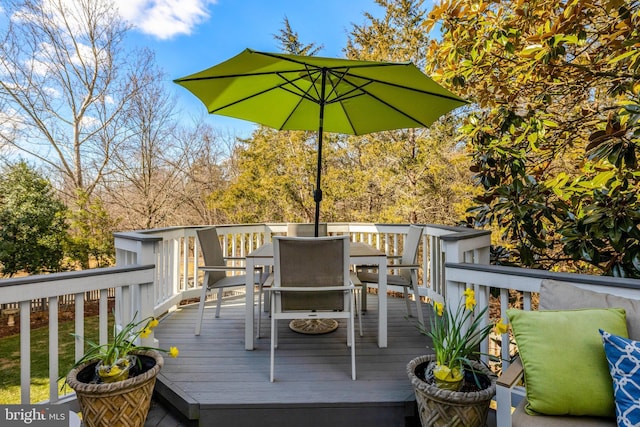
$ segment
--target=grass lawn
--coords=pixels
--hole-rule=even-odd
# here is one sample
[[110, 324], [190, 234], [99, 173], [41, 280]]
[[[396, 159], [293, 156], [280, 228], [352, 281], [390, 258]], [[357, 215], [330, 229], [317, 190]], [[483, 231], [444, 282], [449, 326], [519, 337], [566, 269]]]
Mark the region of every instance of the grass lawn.
[[[0, 339], [0, 378], [0, 404], [20, 404], [20, 339], [19, 334]], [[49, 330], [47, 326], [31, 330], [31, 403], [37, 403], [42, 401], [49, 400]], [[74, 333], [74, 321], [59, 322], [59, 342], [58, 346], [59, 362], [59, 375], [66, 375], [74, 362], [74, 337], [70, 334]], [[99, 320], [98, 316], [85, 317], [85, 333], [87, 338], [97, 342]], [[112, 315], [109, 315], [109, 328], [112, 328]], [[72, 392], [69, 387], [59, 394]], [[59, 381], [60, 388], [64, 380]]]

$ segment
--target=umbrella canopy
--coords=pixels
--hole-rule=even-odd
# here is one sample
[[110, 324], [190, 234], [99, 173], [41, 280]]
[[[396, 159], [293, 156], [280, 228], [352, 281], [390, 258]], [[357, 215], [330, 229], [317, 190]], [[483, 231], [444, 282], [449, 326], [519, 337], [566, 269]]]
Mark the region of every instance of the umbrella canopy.
[[316, 233], [322, 196], [321, 187], [322, 139], [323, 131], [357, 135], [386, 130], [421, 127], [427, 127], [439, 117], [466, 102], [425, 75], [410, 62], [398, 63], [366, 61], [260, 52], [246, 49], [237, 56], [205, 70], [174, 80], [191, 92], [203, 102], [210, 113], [248, 120], [280, 130], [318, 130], [318, 158], [316, 188], [314, 192]]

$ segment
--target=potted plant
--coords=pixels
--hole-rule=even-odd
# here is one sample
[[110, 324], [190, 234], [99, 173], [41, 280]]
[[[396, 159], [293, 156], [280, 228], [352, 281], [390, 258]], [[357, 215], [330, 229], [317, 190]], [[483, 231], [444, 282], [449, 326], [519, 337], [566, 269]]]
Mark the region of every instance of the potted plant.
[[[496, 376], [484, 365], [477, 360], [480, 343], [488, 337], [492, 330], [501, 333], [506, 332], [507, 326], [501, 320], [497, 323], [483, 325], [481, 321], [487, 310], [487, 306], [476, 315], [474, 309], [476, 305], [475, 295], [473, 289], [466, 289], [462, 300], [453, 310], [438, 302], [433, 303], [435, 315], [433, 324], [429, 330], [424, 325], [420, 325], [421, 332], [431, 338], [434, 354], [421, 356], [412, 360], [407, 366], [407, 373], [414, 387], [422, 426], [448, 426], [477, 427], [485, 425], [490, 401], [494, 397]], [[451, 420], [458, 420], [453, 425]]]
[[158, 320], [152, 317], [137, 321], [132, 321], [118, 332], [114, 324], [112, 339], [106, 344], [101, 345], [86, 339], [89, 349], [73, 366], [64, 381], [75, 391], [82, 410], [83, 423], [88, 427], [100, 426], [108, 427], [116, 425], [143, 426], [148, 413], [156, 377], [164, 362], [161, 351], [175, 358], [179, 352], [176, 347], [171, 347], [167, 350], [153, 347], [135, 345], [139, 340], [146, 338], [151, 334], [152, 329], [158, 325]]

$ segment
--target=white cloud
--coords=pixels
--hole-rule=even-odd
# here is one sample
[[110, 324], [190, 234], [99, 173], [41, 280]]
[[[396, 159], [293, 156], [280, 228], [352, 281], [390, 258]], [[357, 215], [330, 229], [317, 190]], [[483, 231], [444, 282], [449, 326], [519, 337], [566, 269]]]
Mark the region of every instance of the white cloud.
[[128, 21], [144, 33], [152, 35], [161, 39], [168, 39], [180, 34], [191, 34], [193, 28], [209, 18], [208, 6], [216, 3], [216, 0], [115, 0], [122, 16]]

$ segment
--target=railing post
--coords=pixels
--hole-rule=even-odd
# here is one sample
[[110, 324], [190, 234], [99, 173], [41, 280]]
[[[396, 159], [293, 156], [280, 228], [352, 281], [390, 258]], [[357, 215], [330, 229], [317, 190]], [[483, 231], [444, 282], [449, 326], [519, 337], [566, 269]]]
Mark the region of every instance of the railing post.
[[[163, 240], [161, 238], [139, 233], [115, 233], [114, 236], [116, 252], [116, 266], [141, 265], [157, 264], [157, 244]], [[114, 322], [121, 327], [130, 322], [144, 318], [139, 310], [142, 304], [142, 297], [139, 285], [133, 285], [126, 287], [116, 287], [115, 295]], [[158, 272], [156, 268], [156, 274], [151, 289], [151, 302], [154, 298], [155, 283], [158, 279]], [[150, 296], [145, 294], [144, 299]], [[150, 314], [153, 315], [153, 309]]]
[[[143, 283], [138, 285], [140, 293], [140, 300], [139, 309], [140, 319], [144, 319], [150, 317], [154, 317], [154, 282], [149, 282], [147, 283]], [[158, 341], [154, 337], [154, 333], [152, 329], [150, 335], [146, 338], [141, 338], [141, 346], [155, 347], [158, 345]]]
[[[446, 235], [441, 237], [446, 263], [456, 263], [489, 264], [490, 260], [490, 232], [480, 232], [473, 230], [472, 231]], [[489, 287], [481, 286], [476, 286], [472, 283], [461, 282], [453, 280], [446, 276], [445, 270], [445, 297], [451, 303], [458, 304], [462, 299], [465, 290], [468, 286], [475, 291], [476, 305], [476, 313], [489, 305]], [[479, 351], [485, 361], [488, 359], [488, 339], [481, 343]], [[480, 321], [481, 326], [487, 325], [490, 321], [489, 316], [489, 310], [486, 310], [483, 317]], [[470, 326], [472, 322], [470, 318], [467, 327]]]
[[[444, 235], [440, 237], [445, 258], [445, 263], [460, 263], [483, 264], [489, 264], [490, 258], [490, 231], [481, 231], [471, 230], [466, 232]], [[462, 295], [466, 284], [450, 280], [445, 273], [445, 297], [448, 299], [458, 300]]]

